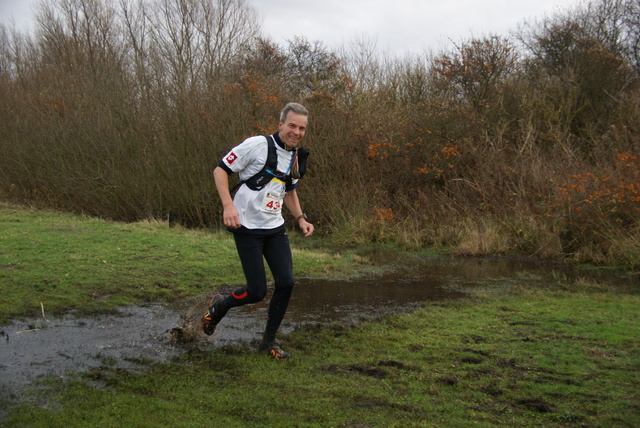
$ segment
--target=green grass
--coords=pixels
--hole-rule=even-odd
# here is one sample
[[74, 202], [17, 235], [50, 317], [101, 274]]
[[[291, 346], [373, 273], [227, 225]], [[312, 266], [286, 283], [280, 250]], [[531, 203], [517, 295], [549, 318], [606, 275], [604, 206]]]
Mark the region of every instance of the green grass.
[[[45, 212], [0, 205], [0, 281], [4, 290], [0, 302], [0, 326], [15, 317], [37, 315], [44, 308], [47, 314], [58, 314], [72, 310], [84, 313], [110, 310], [118, 306], [144, 301], [168, 301], [210, 291], [224, 284], [241, 284], [244, 280], [233, 241], [229, 233], [206, 230], [189, 230], [182, 228], [170, 228], [167, 222], [150, 221], [131, 224], [119, 223], [52, 212]], [[354, 274], [353, 266], [360, 266], [360, 270], [372, 270], [376, 268], [366, 259], [353, 253], [337, 253], [311, 248], [301, 251], [294, 249], [295, 275], [345, 277]]]
[[[274, 361], [243, 346], [215, 350], [196, 342], [185, 349], [184, 355], [169, 363], [139, 362], [138, 370], [126, 370], [107, 364], [66, 383], [55, 379], [24, 393], [25, 401], [12, 407], [3, 422], [6, 427], [38, 426], [43, 427], [209, 427], [213, 426], [372, 427], [464, 426], [513, 427], [625, 427], [640, 426], [640, 311], [639, 287], [618, 288], [590, 281], [570, 283], [560, 279], [554, 284], [527, 287], [492, 283], [470, 291], [468, 299], [427, 304], [411, 313], [393, 315], [353, 327], [310, 326], [283, 337], [283, 344], [294, 356], [289, 362]], [[209, 263], [216, 263], [208, 248], [221, 245], [231, 254], [233, 245], [222, 235], [176, 229], [155, 225], [123, 225], [64, 216], [13, 210], [20, 223], [42, 223], [39, 229], [51, 230], [51, 224], [73, 223], [71, 236], [82, 237], [79, 228], [91, 230], [83, 245], [73, 243], [67, 232], [48, 239], [48, 251], [41, 252], [42, 262], [58, 259], [57, 276], [69, 269], [67, 258], [53, 251], [65, 240], [89, 261], [102, 259], [80, 249], [84, 244], [95, 249], [95, 240], [118, 240], [117, 236], [133, 234], [138, 237], [124, 240], [132, 245], [143, 237], [164, 249], [169, 242], [192, 248], [172, 260], [168, 250], [166, 266], [146, 266], [151, 276], [172, 268], [181, 279], [181, 263], [195, 263], [195, 253], [204, 252]], [[344, 265], [371, 268], [361, 259], [308, 246], [295, 256], [318, 268], [313, 274], [322, 275], [328, 264], [338, 267]], [[2, 275], [17, 273], [22, 259], [16, 257]], [[16, 287], [2, 294], [13, 301]], [[154, 284], [143, 276], [133, 283]], [[34, 235], [36, 226], [24, 227]], [[123, 266], [113, 274], [128, 272]], [[197, 292], [195, 285], [183, 292]]]
[[37, 393], [38, 406], [26, 405], [11, 412], [7, 426], [132, 426], [201, 427], [210, 426], [366, 426], [375, 427], [398, 426], [638, 426], [640, 419], [638, 395], [640, 336], [637, 294], [597, 290], [586, 293], [562, 291], [519, 290], [473, 301], [431, 304], [411, 314], [396, 315], [350, 329], [313, 327], [293, 333], [286, 338], [287, 349], [295, 355], [289, 362], [278, 362], [244, 348], [229, 348], [217, 351], [196, 348], [170, 364], [152, 364], [137, 372], [102, 367], [68, 385], [54, 384], [54, 394]]

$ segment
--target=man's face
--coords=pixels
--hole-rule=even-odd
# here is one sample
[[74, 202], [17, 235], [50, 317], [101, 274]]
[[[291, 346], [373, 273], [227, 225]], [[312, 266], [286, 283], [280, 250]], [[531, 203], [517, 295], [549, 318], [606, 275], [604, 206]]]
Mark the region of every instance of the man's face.
[[296, 148], [304, 136], [305, 134], [308, 120], [307, 116], [299, 114], [293, 112], [289, 112], [286, 117], [284, 122], [280, 121], [279, 124], [279, 136], [282, 142], [290, 149]]

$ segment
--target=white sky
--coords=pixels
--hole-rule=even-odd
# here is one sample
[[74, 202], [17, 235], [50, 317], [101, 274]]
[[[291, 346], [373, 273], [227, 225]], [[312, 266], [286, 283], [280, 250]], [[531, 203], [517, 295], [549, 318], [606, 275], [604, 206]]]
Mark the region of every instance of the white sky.
[[269, 35], [279, 44], [298, 35], [303, 35], [310, 41], [320, 40], [330, 48], [350, 43], [357, 38], [376, 41], [378, 49], [396, 54], [421, 53], [429, 49], [436, 49], [449, 44], [449, 40], [456, 42], [488, 33], [506, 35], [525, 20], [533, 21], [580, 4], [581, 0], [298, 0], [246, 0], [261, 13], [264, 19], [263, 32]]
[[[525, 20], [530, 21], [552, 15], [582, 3], [581, 0], [276, 0], [244, 0], [256, 9], [263, 19], [263, 33], [280, 45], [296, 36], [302, 36], [311, 41], [320, 41], [330, 48], [336, 48], [354, 41], [359, 38], [375, 42], [379, 50], [396, 54], [421, 53], [429, 49], [437, 49], [449, 44], [449, 40], [456, 42], [488, 33], [506, 35]], [[12, 18], [20, 30], [31, 21], [32, 5], [37, 0], [0, 0], [0, 22], [9, 25]]]

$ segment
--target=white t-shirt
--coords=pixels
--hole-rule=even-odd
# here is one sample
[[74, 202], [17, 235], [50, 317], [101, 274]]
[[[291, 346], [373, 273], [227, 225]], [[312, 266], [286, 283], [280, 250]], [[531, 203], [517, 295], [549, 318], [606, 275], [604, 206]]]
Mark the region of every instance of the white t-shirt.
[[[284, 219], [281, 212], [284, 203], [283, 199], [286, 191], [284, 182], [274, 177], [268, 184], [258, 191], [251, 190], [247, 185], [240, 186], [234, 198], [234, 205], [238, 212], [241, 225], [248, 229], [274, 229], [284, 224]], [[233, 149], [223, 157], [223, 164], [232, 171], [238, 174], [239, 180], [247, 180], [262, 170], [268, 156], [268, 148], [267, 139], [272, 137], [256, 136], [247, 139]], [[276, 144], [275, 144], [278, 161], [276, 170], [289, 173], [295, 151], [288, 151]], [[292, 183], [294, 184], [298, 181], [294, 179]]]

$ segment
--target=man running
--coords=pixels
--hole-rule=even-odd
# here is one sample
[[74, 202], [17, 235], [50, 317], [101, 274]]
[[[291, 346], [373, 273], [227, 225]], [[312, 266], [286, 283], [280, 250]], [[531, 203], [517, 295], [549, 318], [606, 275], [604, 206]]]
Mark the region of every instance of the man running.
[[[286, 312], [294, 284], [292, 255], [282, 212], [283, 203], [291, 213], [305, 237], [312, 236], [314, 228], [302, 211], [296, 190], [297, 181], [305, 174], [308, 151], [298, 147], [305, 134], [308, 123], [308, 110], [298, 103], [288, 103], [281, 112], [277, 133], [269, 136], [256, 136], [248, 138], [229, 152], [214, 170], [214, 179], [223, 208], [223, 223], [233, 235], [246, 280], [246, 286], [238, 289], [226, 296], [215, 294], [202, 320], [203, 332], [212, 336], [217, 325], [230, 308], [258, 302], [264, 299], [267, 293], [267, 284], [264, 260], [266, 260], [274, 279], [275, 287], [269, 306], [267, 321], [260, 350], [268, 353], [276, 359], [288, 359], [290, 355], [282, 350], [275, 342], [275, 337]], [[229, 175], [237, 172], [241, 184], [234, 198], [229, 189]]]

